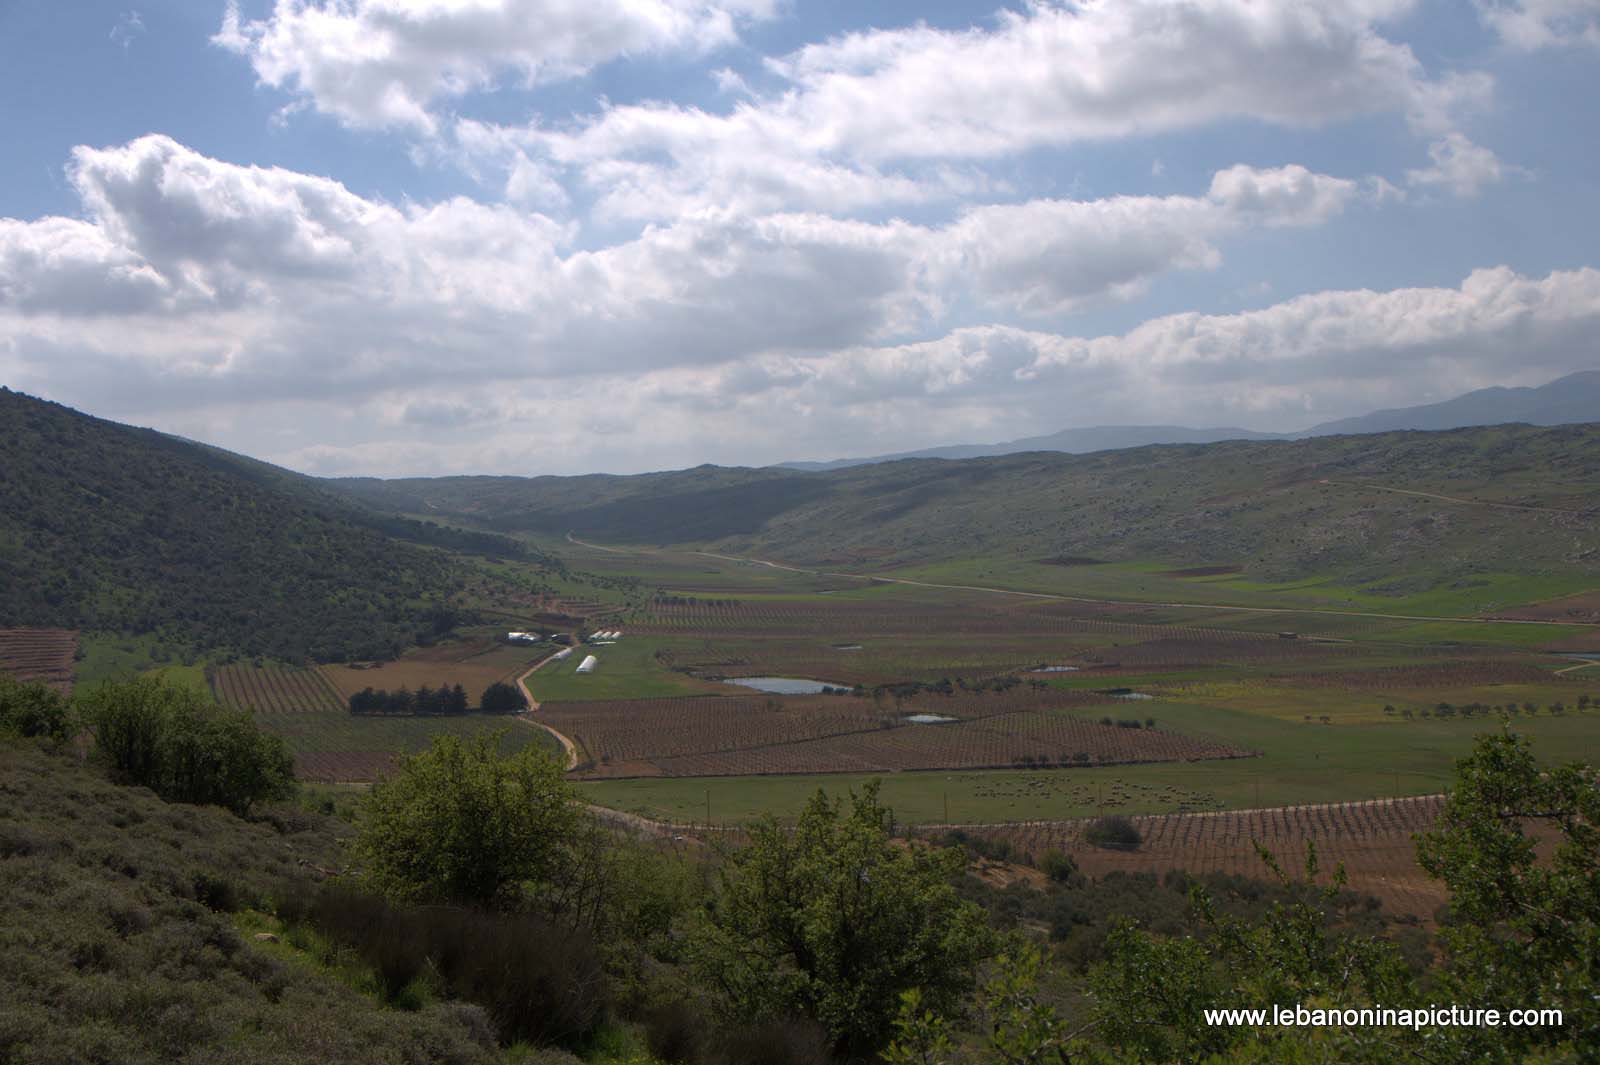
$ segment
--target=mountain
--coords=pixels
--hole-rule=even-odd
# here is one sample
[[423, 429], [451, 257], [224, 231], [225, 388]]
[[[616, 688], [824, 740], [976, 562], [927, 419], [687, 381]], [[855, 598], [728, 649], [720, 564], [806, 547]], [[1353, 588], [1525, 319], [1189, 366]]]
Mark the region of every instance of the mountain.
[[956, 445], [854, 459], [844, 459], [822, 462], [790, 462], [779, 464], [783, 468], [817, 472], [906, 459], [934, 459], [957, 460], [1038, 451], [1051, 451], [1077, 454], [1158, 444], [1212, 443], [1227, 440], [1252, 440], [1283, 439], [1287, 437], [1237, 428], [1200, 429], [1178, 426], [1100, 426], [1062, 430], [1056, 433], [985, 445]]
[[1483, 389], [1435, 404], [1378, 411], [1365, 415], [1323, 423], [1295, 433], [1273, 434], [1237, 428], [1194, 428], [1178, 426], [1104, 426], [1070, 429], [1051, 434], [983, 445], [954, 445], [866, 457], [817, 462], [785, 462], [781, 468], [818, 472], [891, 461], [928, 458], [954, 460], [1041, 451], [1080, 454], [1157, 444], [1210, 443], [1231, 440], [1286, 440], [1313, 436], [1415, 430], [1441, 430], [1473, 426], [1517, 423], [1548, 426], [1600, 420], [1600, 370], [1569, 375], [1540, 387]]
[[176, 647], [226, 649], [293, 660], [366, 658], [390, 655], [451, 619], [445, 603], [464, 570], [457, 556], [426, 545], [515, 547], [484, 532], [457, 533], [364, 508], [313, 479], [181, 438], [90, 417], [59, 405], [0, 388], [0, 625], [105, 630], [144, 635]]
[[[695, 544], [734, 554], [863, 571], [979, 559], [1030, 561], [1070, 558], [1157, 562], [1175, 567], [1227, 565], [1257, 579], [1280, 580], [1321, 577], [1394, 587], [1475, 581], [1483, 573], [1567, 573], [1600, 583], [1600, 538], [1593, 519], [1600, 510], [1600, 424], [1541, 428], [1516, 425], [1452, 430], [1150, 446], [1075, 455], [1036, 451], [956, 462], [916, 459], [822, 471], [702, 468], [629, 477], [415, 479], [395, 482], [329, 482], [375, 504], [500, 531], [560, 536], [568, 532], [605, 543]], [[1515, 506], [1468, 505], [1403, 493], [1439, 493]]]
[[1495, 387], [1477, 390], [1440, 403], [1374, 412], [1366, 415], [1318, 424], [1301, 435], [1383, 432], [1397, 430], [1441, 430], [1468, 426], [1516, 423], [1545, 426], [1586, 422], [1600, 419], [1600, 370], [1571, 374], [1542, 386], [1513, 388]]

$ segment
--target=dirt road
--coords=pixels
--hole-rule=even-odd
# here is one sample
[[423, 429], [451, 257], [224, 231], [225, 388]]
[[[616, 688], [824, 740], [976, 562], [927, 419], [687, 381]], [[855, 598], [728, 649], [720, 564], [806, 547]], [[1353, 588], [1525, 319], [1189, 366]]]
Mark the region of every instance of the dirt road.
[[516, 683], [528, 706], [528, 710], [516, 718], [526, 724], [541, 728], [557, 740], [565, 752], [566, 758], [566, 769], [570, 771], [576, 767], [580, 760], [576, 744], [568, 737], [533, 716], [540, 709], [540, 705], [526, 685], [526, 678], [543, 666], [556, 659], [561, 652], [556, 651], [537, 662], [527, 670], [516, 678]]

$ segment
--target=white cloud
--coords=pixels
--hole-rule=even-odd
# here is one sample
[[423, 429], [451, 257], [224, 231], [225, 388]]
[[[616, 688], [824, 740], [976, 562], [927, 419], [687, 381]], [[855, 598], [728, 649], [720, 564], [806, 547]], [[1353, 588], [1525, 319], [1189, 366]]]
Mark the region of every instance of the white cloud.
[[1481, 103], [1491, 90], [1488, 75], [1470, 72], [1430, 77], [1409, 47], [1381, 35], [1383, 21], [1409, 12], [1412, 0], [1341, 0], [1313, 5], [1253, 0], [1151, 0], [1058, 4], [1040, 1], [1021, 11], [1000, 11], [992, 28], [952, 31], [920, 26], [845, 35], [767, 62], [777, 90], [745, 93], [724, 113], [659, 101], [604, 107], [598, 114], [562, 125], [539, 121], [486, 138], [483, 126], [466, 122], [457, 146], [470, 169], [475, 146], [494, 139], [515, 141], [521, 154], [549, 161], [594, 194], [599, 218], [665, 219], [698, 209], [855, 211], [879, 205], [952, 201], [994, 190], [986, 165], [1033, 148], [1155, 135], [1241, 119], [1305, 129], [1361, 116], [1395, 113], [1435, 135], [1451, 128], [1455, 112]]
[[116, 148], [77, 150], [70, 173], [86, 217], [0, 222], [0, 375], [14, 384], [121, 414], [229, 410], [236, 424], [299, 426], [275, 454], [332, 469], [342, 460], [402, 473], [405, 449], [386, 450], [373, 440], [455, 438], [427, 468], [510, 468], [516, 447], [482, 439], [496, 427], [539, 426], [520, 462], [560, 453], [573, 462], [635, 468], [683, 459], [768, 460], [816, 450], [807, 440], [880, 449], [871, 434], [981, 432], [991, 419], [1012, 435], [1065, 420], [1210, 419], [1247, 409], [1265, 417], [1350, 396], [1364, 378], [1410, 381], [1411, 367], [1530, 371], [1559, 364], [1562, 343], [1595, 328], [1600, 274], [1588, 269], [1530, 281], [1504, 269], [1474, 273], [1460, 288], [1320, 293], [1239, 315], [1178, 315], [1154, 320], [1120, 337], [1066, 337], [1001, 323], [957, 330], [932, 341], [951, 302], [1048, 315], [1130, 295], [1168, 271], [1213, 267], [1228, 235], [1252, 227], [1318, 224], [1377, 193], [1372, 184], [1317, 174], [1298, 166], [1221, 170], [1199, 195], [1036, 201], [973, 208], [946, 225], [855, 221], [802, 212], [749, 217], [730, 211], [692, 214], [607, 248], [575, 247], [573, 226], [527, 210], [466, 200], [392, 204], [361, 197], [329, 178], [220, 162], [153, 135]]
[[1433, 165], [1426, 168], [1406, 170], [1407, 185], [1422, 188], [1441, 188], [1459, 197], [1470, 198], [1480, 193], [1485, 187], [1501, 183], [1512, 175], [1527, 175], [1524, 169], [1503, 163], [1493, 151], [1476, 144], [1459, 132], [1452, 132], [1430, 144], [1428, 149]]
[[1579, 45], [1600, 47], [1600, 0], [1475, 0], [1483, 21], [1511, 46], [1525, 52], [1548, 47]]
[[586, 0], [580, 3], [550, 3], [545, 0], [277, 0], [268, 19], [244, 21], [234, 0], [230, 1], [215, 43], [248, 58], [262, 84], [301, 95], [317, 109], [355, 127], [406, 127], [429, 133], [435, 129], [434, 102], [493, 86], [497, 78], [510, 73], [526, 85], [575, 76], [609, 60], [625, 56], [674, 51], [701, 53], [736, 41], [740, 20], [771, 16], [773, 0]]

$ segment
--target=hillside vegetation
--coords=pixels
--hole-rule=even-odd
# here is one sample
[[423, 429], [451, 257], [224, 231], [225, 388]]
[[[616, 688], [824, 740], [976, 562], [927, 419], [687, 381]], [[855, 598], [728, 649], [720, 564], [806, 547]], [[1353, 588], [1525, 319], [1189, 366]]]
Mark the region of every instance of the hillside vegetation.
[[[1154, 560], [1177, 566], [1230, 565], [1257, 579], [1281, 580], [1326, 574], [1365, 582], [1391, 577], [1424, 583], [1486, 571], [1600, 574], [1595, 518], [1600, 506], [1600, 424], [1540, 428], [1514, 425], [1457, 430], [1147, 447], [1082, 455], [1032, 453], [963, 461], [913, 460], [818, 472], [705, 468], [635, 477], [448, 478], [328, 483], [376, 506], [470, 522], [488, 529], [639, 543], [696, 543], [795, 563], [885, 568], [971, 558]], [[1495, 508], [1392, 492], [1388, 488], [1518, 505]]]
[[392, 656], [418, 636], [450, 622], [445, 602], [464, 569], [451, 553], [404, 540], [466, 550], [522, 551], [502, 538], [448, 529], [375, 512], [333, 496], [309, 478], [188, 441], [87, 416], [59, 405], [0, 390], [0, 624], [148, 633], [173, 644], [297, 660]]

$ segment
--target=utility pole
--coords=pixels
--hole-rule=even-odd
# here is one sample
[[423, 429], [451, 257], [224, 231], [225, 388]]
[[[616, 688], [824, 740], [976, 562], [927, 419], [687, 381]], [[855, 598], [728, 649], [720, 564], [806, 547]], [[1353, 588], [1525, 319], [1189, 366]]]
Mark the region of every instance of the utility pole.
[[705, 796], [706, 806], [706, 827], [709, 832], [711, 825], [711, 801], [709, 788], [707, 788]]

